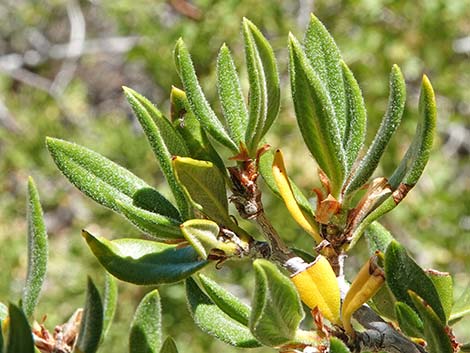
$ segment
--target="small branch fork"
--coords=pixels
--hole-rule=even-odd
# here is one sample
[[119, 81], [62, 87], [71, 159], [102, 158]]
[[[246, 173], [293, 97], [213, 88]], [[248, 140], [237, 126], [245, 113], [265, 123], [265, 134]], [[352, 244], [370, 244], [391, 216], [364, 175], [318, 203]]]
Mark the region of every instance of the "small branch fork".
[[[241, 145], [241, 153], [231, 159], [239, 161], [238, 166], [228, 168], [233, 184], [232, 190], [233, 194], [230, 199], [234, 204], [242, 218], [256, 221], [268, 243], [253, 241], [252, 256], [257, 257], [268, 258], [293, 273], [304, 270], [308, 265], [304, 260], [297, 256], [284, 242], [265, 214], [261, 198], [261, 194], [257, 182], [259, 157], [270, 147], [266, 145], [258, 150], [255, 161], [250, 158], [245, 148]], [[353, 342], [350, 342], [350, 348], [357, 353], [369, 351], [373, 352], [404, 353], [427, 353], [423, 347], [411, 341], [386, 322], [371, 309], [364, 304], [353, 316], [366, 330], [362, 332], [358, 332]], [[339, 264], [339, 281], [344, 283], [343, 268], [343, 255]], [[344, 340], [348, 339], [342, 330], [335, 332]], [[346, 294], [344, 289], [341, 294], [343, 299]], [[266, 251], [266, 245], [269, 245], [270, 251]]]

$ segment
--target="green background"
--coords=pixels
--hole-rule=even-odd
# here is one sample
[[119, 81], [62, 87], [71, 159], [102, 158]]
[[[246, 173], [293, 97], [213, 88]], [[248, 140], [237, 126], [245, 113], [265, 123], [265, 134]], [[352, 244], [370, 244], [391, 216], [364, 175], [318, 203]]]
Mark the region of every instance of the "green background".
[[[219, 47], [226, 42], [232, 50], [242, 75], [245, 92], [247, 84], [240, 29], [241, 20], [245, 15], [256, 24], [270, 40], [278, 58], [283, 99], [280, 117], [266, 139], [274, 147], [283, 149], [290, 175], [307, 193], [318, 184], [315, 166], [302, 142], [295, 124], [287, 74], [287, 35], [289, 31], [301, 37], [312, 11], [328, 27], [362, 88], [368, 111], [370, 141], [385, 109], [388, 93], [388, 75], [394, 62], [402, 68], [407, 84], [408, 97], [404, 119], [376, 175], [389, 175], [408, 146], [415, 127], [420, 80], [423, 73], [428, 75], [436, 91], [438, 108], [438, 136], [430, 162], [421, 180], [400, 206], [382, 221], [409, 250], [422, 267], [452, 272], [457, 294], [461, 293], [470, 281], [470, 144], [470, 1], [431, 0], [427, 1], [254, 1], [153, 1], [107, 0], [88, 2], [53, 0], [44, 1], [8, 0], [0, 4], [0, 302], [18, 301], [25, 277], [26, 251], [25, 196], [27, 176], [32, 175], [37, 182], [46, 216], [50, 242], [50, 257], [48, 276], [36, 314], [38, 320], [47, 315], [46, 325], [51, 329], [65, 321], [83, 301], [87, 273], [102, 284], [103, 275], [79, 234], [82, 228], [110, 238], [143, 236], [118, 215], [93, 203], [70, 185], [55, 167], [45, 148], [44, 136], [60, 137], [92, 148], [129, 169], [167, 194], [168, 190], [145, 138], [123, 97], [121, 85], [129, 86], [153, 100], [164, 113], [169, 111], [168, 98], [171, 85], [181, 86], [171, 57], [174, 44], [181, 35], [188, 45], [207, 96], [216, 109], [215, 62]], [[181, 352], [235, 352], [239, 351], [202, 334], [188, 316], [182, 284], [160, 287], [163, 304], [164, 334], [174, 335]], [[127, 331], [136, 305], [149, 288], [119, 282], [120, 298], [115, 321], [101, 351], [127, 351]], [[224, 283], [233, 292], [249, 301], [253, 279], [248, 262], [226, 264], [222, 270], [208, 269], [204, 273]], [[286, 214], [286, 209], [266, 192], [264, 198], [268, 215], [289, 243], [308, 249], [314, 244]], [[469, 342], [470, 322], [467, 318], [457, 326], [458, 338]], [[359, 243], [357, 257], [348, 260], [351, 274], [365, 259]], [[71, 24], [75, 40], [69, 49]], [[267, 352], [272, 350], [258, 349], [254, 352]]]

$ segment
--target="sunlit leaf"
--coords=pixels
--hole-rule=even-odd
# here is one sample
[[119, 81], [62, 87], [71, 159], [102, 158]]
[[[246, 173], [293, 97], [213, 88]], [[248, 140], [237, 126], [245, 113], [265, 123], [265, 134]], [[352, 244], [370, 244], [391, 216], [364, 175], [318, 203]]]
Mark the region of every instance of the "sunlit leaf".
[[130, 88], [123, 87], [127, 99], [142, 127], [146, 135], [152, 149], [156, 157], [176, 200], [179, 209], [183, 215], [188, 216], [188, 205], [180, 185], [177, 182], [172, 168], [171, 161], [172, 156], [188, 156], [189, 153], [182, 137], [174, 128], [170, 121], [164, 117], [162, 113], [147, 99]]
[[358, 167], [350, 179], [345, 190], [345, 194], [351, 193], [366, 183], [375, 170], [393, 134], [400, 124], [404, 109], [406, 98], [406, 85], [402, 74], [398, 66], [394, 64], [390, 76], [390, 90], [388, 106], [378, 131], [373, 141], [366, 154], [362, 159]]
[[468, 285], [464, 290], [461, 295], [457, 298], [453, 306], [449, 321], [453, 322], [467, 315], [470, 315], [470, 285]]
[[430, 154], [434, 138], [436, 127], [437, 112], [434, 92], [431, 84], [428, 78], [424, 75], [422, 81], [419, 103], [419, 119], [414, 138], [402, 161], [388, 181], [394, 190], [400, 183], [409, 186], [414, 186], [420, 177], [429, 159]]
[[346, 121], [343, 142], [343, 146], [345, 150], [348, 170], [350, 170], [353, 165], [364, 142], [366, 130], [367, 118], [367, 114], [361, 90], [353, 74], [346, 64], [342, 60], [341, 65], [343, 76], [344, 89], [346, 97]]
[[233, 346], [249, 348], [261, 346], [260, 344], [250, 332], [250, 330], [244, 325], [232, 318], [223, 311], [203, 292], [192, 278], [186, 279], [186, 294], [190, 311], [195, 323], [205, 332]]
[[439, 295], [432, 281], [413, 259], [407, 253], [406, 249], [396, 241], [392, 241], [388, 247], [385, 256], [385, 264], [386, 280], [397, 300], [405, 303], [415, 309], [414, 302], [410, 297], [409, 290], [413, 291], [426, 301], [434, 311], [442, 322], [446, 323], [446, 316], [440, 300]]
[[5, 353], [34, 353], [34, 344], [30, 326], [29, 327], [28, 321], [25, 315], [21, 309], [13, 304], [10, 304], [8, 308], [9, 314], [9, 322], [8, 337], [6, 342]]
[[272, 49], [269, 43], [256, 26], [245, 17], [243, 20], [243, 35], [245, 47], [245, 52], [248, 75], [250, 84], [249, 101], [249, 119], [245, 139], [250, 151], [255, 152], [259, 142], [269, 129], [277, 116], [279, 112], [280, 102], [280, 84], [275, 57]]
[[177, 282], [189, 276], [203, 267], [209, 262], [205, 261], [198, 261], [198, 255], [192, 247], [186, 247], [180, 248], [174, 245], [170, 245], [147, 240], [135, 239], [119, 239], [111, 241], [101, 237], [96, 237], [83, 230], [82, 234], [94, 254], [107, 271], [117, 278], [124, 281], [136, 284], [156, 284]]
[[444, 310], [446, 316], [446, 320], [448, 320], [450, 316], [452, 310], [453, 304], [453, 282], [452, 278], [450, 274], [446, 272], [441, 272], [433, 270], [426, 270], [426, 273], [433, 283], [437, 291]]
[[340, 132], [340, 136], [344, 138], [346, 127], [346, 110], [347, 106], [346, 99], [345, 87], [343, 83], [343, 73], [341, 65], [341, 54], [334, 40], [325, 27], [315, 15], [311, 14], [310, 18], [310, 22], [306, 32], [304, 41], [305, 45], [305, 51], [313, 70], [325, 87], [334, 109], [335, 119]]
[[147, 294], [138, 305], [131, 324], [129, 339], [129, 349], [130, 353], [158, 353], [162, 344], [161, 311], [160, 297], [157, 289], [155, 289]]
[[103, 298], [103, 325], [101, 341], [105, 338], [108, 332], [114, 317], [117, 305], [118, 299], [118, 289], [116, 281], [110, 274], [106, 272], [105, 283], [105, 288]]
[[248, 122], [248, 114], [241, 88], [237, 72], [231, 56], [229, 48], [224, 44], [220, 49], [217, 61], [217, 83], [221, 106], [224, 116], [227, 121], [230, 131], [231, 136], [236, 143], [245, 142], [244, 136]]
[[28, 227], [28, 267], [26, 281], [23, 291], [21, 306], [24, 312], [27, 317], [32, 317], [33, 313], [38, 301], [40, 292], [46, 275], [48, 255], [48, 239], [38, 192], [35, 184], [31, 176], [28, 181], [27, 215]]
[[445, 325], [442, 320], [428, 303], [414, 292], [410, 290], [409, 295], [414, 305], [423, 321], [424, 327], [424, 335], [427, 345], [426, 350], [430, 353], [453, 353], [454, 351], [449, 337], [446, 331]]
[[351, 353], [350, 351], [344, 343], [339, 339], [335, 337], [331, 337], [330, 342], [330, 353]]
[[215, 114], [204, 95], [197, 78], [190, 55], [182, 39], [180, 38], [175, 46], [174, 57], [176, 65], [191, 107], [192, 111], [200, 122], [212, 137], [213, 137], [222, 144], [229, 148], [234, 152], [238, 152], [238, 147], [228, 134], [224, 127]]
[[173, 164], [178, 180], [182, 185], [189, 198], [197, 208], [212, 220], [220, 224], [229, 225], [233, 223], [228, 212], [228, 206], [227, 195], [225, 187], [225, 181], [219, 169], [214, 166], [211, 162], [195, 160], [190, 158], [176, 157], [173, 160]]
[[[97, 153], [79, 145], [62, 140], [53, 138], [47, 138], [46, 141], [47, 146], [55, 162], [63, 174], [79, 189], [88, 196], [97, 202], [117, 212], [120, 211], [117, 201], [128, 204], [132, 203], [132, 197], [138, 190], [151, 188], [150, 186], [129, 171]], [[181, 219], [178, 210], [166, 199], [161, 194], [155, 206], [159, 214], [176, 219]], [[154, 194], [160, 194], [155, 189]]]
[[252, 302], [252, 311], [249, 324], [251, 332], [261, 342], [266, 345], [274, 347], [286, 343], [293, 339], [301, 321], [304, 315], [298, 293], [293, 283], [278, 270], [275, 265], [266, 260], [258, 259], [253, 264], [255, 271], [255, 289]]
[[99, 293], [92, 280], [88, 277], [88, 282], [86, 298], [82, 319], [80, 325], [80, 329], [77, 340], [75, 352], [78, 353], [95, 353], [97, 350], [101, 340], [103, 325], [103, 304]]
[[243, 303], [236, 297], [232, 294], [226, 290], [216, 282], [201, 274], [199, 274], [198, 277], [203, 288], [212, 301], [224, 312], [230, 317], [235, 320], [246, 326], [248, 325], [251, 310], [249, 306]]
[[377, 222], [374, 222], [366, 228], [364, 235], [368, 245], [369, 254], [372, 255], [378, 250], [382, 252], [385, 252], [388, 246], [392, 240], [395, 240], [391, 234], [384, 226]]
[[192, 112], [188, 101], [185, 92], [175, 87], [172, 87], [170, 98], [171, 104], [171, 117], [176, 130], [179, 132], [184, 139], [188, 147], [190, 153], [190, 157], [196, 159], [209, 161], [215, 164], [223, 174], [227, 172], [223, 162], [220, 156], [214, 148], [202, 127], [201, 124]]
[[338, 196], [340, 188], [343, 182], [345, 167], [345, 159], [344, 150], [341, 141], [341, 135], [335, 115], [334, 107], [326, 89], [322, 82], [313, 69], [306, 55], [297, 39], [291, 34], [289, 38], [290, 66], [290, 72], [292, 93], [296, 115], [299, 127], [305, 142], [309, 150], [312, 154], [320, 167], [326, 174], [329, 178], [331, 183], [333, 196]]

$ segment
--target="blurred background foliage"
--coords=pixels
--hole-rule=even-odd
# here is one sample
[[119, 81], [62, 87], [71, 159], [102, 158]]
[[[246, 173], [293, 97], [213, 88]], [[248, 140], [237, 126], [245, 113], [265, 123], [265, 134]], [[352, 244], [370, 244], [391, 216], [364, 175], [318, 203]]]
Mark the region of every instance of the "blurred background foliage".
[[[401, 205], [382, 221], [407, 246], [422, 266], [452, 272], [457, 292], [462, 292], [470, 281], [470, 11], [470, 1], [314, 0], [285, 1], [147, 0], [69, 0], [3, 0], [0, 4], [0, 262], [0, 301], [18, 300], [25, 276], [26, 250], [25, 195], [27, 176], [32, 175], [37, 181], [46, 215], [50, 242], [50, 261], [48, 277], [37, 313], [38, 320], [47, 314], [46, 326], [52, 327], [65, 321], [83, 301], [87, 272], [100, 281], [103, 275], [79, 234], [82, 227], [107, 237], [142, 236], [138, 231], [110, 211], [96, 205], [74, 189], [56, 169], [44, 146], [44, 137], [48, 135], [71, 140], [93, 149], [121, 164], [167, 193], [167, 189], [142, 132], [124, 101], [121, 86], [129, 86], [153, 100], [164, 113], [169, 111], [168, 97], [171, 85], [181, 86], [173, 65], [172, 52], [175, 41], [182, 36], [189, 47], [206, 93], [216, 108], [215, 61], [219, 47], [224, 41], [231, 47], [247, 86], [240, 30], [241, 18], [246, 16], [259, 26], [270, 40], [278, 58], [283, 90], [283, 103], [280, 118], [267, 139], [270, 144], [284, 150], [289, 171], [296, 182], [308, 192], [318, 183], [315, 167], [297, 132], [288, 87], [286, 42], [289, 30], [300, 38], [313, 11], [332, 33], [363, 90], [370, 122], [369, 141], [380, 122], [388, 98], [388, 74], [394, 62], [402, 68], [407, 82], [408, 100], [403, 122], [377, 175], [388, 175], [401, 158], [415, 129], [419, 85], [423, 72], [429, 76], [437, 93], [439, 117], [439, 133], [431, 160], [422, 179]], [[161, 286], [165, 333], [174, 335], [182, 352], [237, 351], [200, 333], [191, 320], [186, 309], [183, 285]], [[120, 303], [114, 325], [102, 351], [126, 351], [128, 326], [137, 303], [149, 288], [120, 283]], [[225, 284], [235, 293], [249, 300], [253, 280], [248, 262], [226, 264], [222, 270], [204, 270]], [[312, 245], [309, 238], [285, 216], [285, 207], [266, 193], [264, 197], [268, 214], [288, 241], [308, 250]], [[461, 339], [469, 340], [470, 323], [464, 321], [458, 328]], [[350, 267], [358, 266], [361, 260], [351, 258]], [[256, 352], [271, 351], [257, 348]]]

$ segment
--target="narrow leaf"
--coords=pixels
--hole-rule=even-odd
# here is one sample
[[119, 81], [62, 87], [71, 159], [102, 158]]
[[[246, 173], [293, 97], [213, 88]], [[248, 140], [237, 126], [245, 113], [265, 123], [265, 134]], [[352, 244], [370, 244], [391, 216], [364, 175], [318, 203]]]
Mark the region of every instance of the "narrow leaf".
[[207, 101], [199, 84], [190, 55], [181, 37], [177, 42], [175, 49], [174, 56], [177, 68], [190, 104], [191, 109], [197, 118], [207, 131], [213, 137], [222, 144], [229, 148], [234, 152], [238, 152], [238, 147], [234, 141], [229, 136], [224, 127], [217, 117]]
[[427, 76], [423, 76], [419, 104], [419, 112], [420, 116], [413, 140], [403, 159], [389, 180], [389, 182], [393, 189], [397, 188], [400, 183], [409, 186], [414, 186], [420, 177], [429, 159], [435, 133], [437, 113], [434, 92], [430, 82]]
[[160, 297], [157, 289], [155, 289], [146, 295], [139, 304], [134, 315], [131, 325], [129, 340], [129, 353], [158, 353], [162, 344], [161, 311]]
[[257, 339], [264, 344], [273, 347], [281, 345], [288, 342], [294, 338], [300, 323], [304, 316], [301, 303], [296, 289], [292, 282], [279, 271], [275, 265], [266, 260], [257, 259], [253, 264], [255, 271], [255, 290], [252, 302], [252, 311], [250, 319], [250, 330]]
[[188, 205], [181, 188], [177, 181], [172, 168], [171, 161], [172, 156], [189, 156], [188, 151], [184, 141], [180, 134], [175, 130], [170, 121], [166, 119], [163, 115], [151, 102], [141, 95], [129, 88], [123, 87], [127, 99], [142, 127], [146, 135], [148, 140], [176, 200], [178, 207], [183, 215], [188, 215]]
[[454, 351], [449, 337], [446, 331], [445, 325], [430, 305], [416, 293], [410, 290], [409, 294], [423, 321], [424, 325], [424, 334], [427, 344], [426, 350], [430, 353], [453, 353]]
[[461, 295], [458, 298], [454, 303], [449, 321], [454, 321], [459, 319], [465, 316], [470, 314], [470, 285], [468, 285]]
[[176, 157], [173, 160], [173, 166], [178, 179], [185, 191], [189, 199], [193, 202], [194, 206], [215, 222], [222, 224], [228, 225], [233, 223], [228, 212], [228, 204], [224, 178], [220, 171], [211, 162], [195, 160], [190, 158]]
[[1, 321], [5, 320], [8, 316], [8, 307], [4, 304], [0, 302], [0, 321]]
[[357, 157], [363, 145], [365, 137], [367, 120], [367, 114], [361, 90], [353, 74], [347, 65], [341, 60], [341, 64], [346, 98], [346, 122], [343, 142], [343, 146], [345, 150], [348, 170], [352, 168], [353, 164]]
[[406, 98], [406, 85], [402, 74], [398, 66], [394, 64], [390, 76], [390, 94], [387, 109], [377, 133], [373, 141], [366, 154], [361, 161], [358, 167], [354, 172], [349, 181], [345, 190], [346, 195], [351, 193], [365, 184], [372, 175], [376, 168], [393, 134], [400, 124], [404, 109]]
[[158, 240], [177, 239], [181, 239], [182, 237], [179, 227], [180, 222], [172, 218], [167, 217], [160, 214], [154, 213], [127, 203], [123, 203], [118, 200], [116, 203], [119, 208], [120, 213], [124, 215], [129, 221], [142, 231]]
[[119, 279], [130, 283], [147, 285], [177, 282], [189, 276], [203, 267], [209, 262], [205, 261], [198, 261], [198, 255], [192, 247], [179, 248], [178, 246], [165, 244], [152, 241], [137, 239], [120, 239], [112, 241], [107, 240], [101, 237], [96, 237], [83, 230], [82, 234], [91, 250], [108, 272]]
[[199, 160], [206, 160], [212, 162], [220, 169], [222, 173], [226, 173], [226, 169], [220, 156], [210, 142], [198, 119], [193, 114], [186, 96], [185, 92], [175, 87], [172, 87], [170, 98], [171, 102], [171, 117], [176, 130], [179, 132], [184, 139], [188, 147], [190, 153], [190, 157]]
[[397, 302], [395, 305], [395, 311], [397, 320], [399, 324], [400, 328], [407, 336], [414, 337], [424, 338], [424, 329], [423, 322], [418, 315], [411, 307], [406, 304], [402, 302]]
[[230, 317], [235, 320], [246, 326], [248, 325], [251, 309], [249, 306], [243, 303], [236, 297], [226, 290], [221, 286], [217, 283], [209, 278], [199, 273], [198, 277], [202, 286], [207, 294], [214, 303], [225, 313]]
[[[259, 162], [259, 171], [262, 177], [266, 184], [269, 188], [277, 197], [282, 198], [274, 178], [273, 173], [272, 167], [274, 159], [274, 152], [270, 150], [261, 155]], [[290, 185], [291, 185], [294, 196], [297, 203], [302, 209], [302, 211], [309, 213], [314, 214], [314, 210], [311, 204], [306, 196], [302, 192], [296, 184], [289, 178]]]
[[434, 270], [426, 270], [426, 273], [433, 283], [437, 291], [444, 310], [446, 316], [446, 320], [448, 320], [450, 316], [452, 310], [453, 304], [453, 282], [452, 278], [450, 274], [446, 272], [442, 272]]
[[402, 301], [415, 309], [414, 302], [410, 297], [408, 291], [412, 290], [427, 302], [444, 324], [447, 320], [437, 291], [432, 281], [413, 259], [407, 253], [405, 248], [396, 241], [392, 241], [388, 247], [385, 256], [385, 265], [386, 279], [393, 293], [398, 301]]
[[320, 167], [328, 176], [332, 185], [332, 189], [333, 196], [338, 196], [340, 187], [343, 182], [345, 167], [345, 159], [343, 147], [341, 143], [341, 136], [335, 116], [335, 112], [330, 98], [320, 78], [316, 75], [305, 54], [300, 44], [295, 37], [291, 34], [289, 38], [290, 66], [291, 87], [295, 110], [298, 124], [304, 140], [309, 150], [312, 154]]
[[248, 121], [248, 114], [241, 88], [237, 72], [231, 56], [229, 48], [224, 44], [220, 49], [217, 61], [217, 83], [221, 106], [224, 116], [227, 121], [232, 139], [238, 144], [241, 142], [245, 142], [244, 138], [244, 134], [246, 130]]
[[212, 249], [216, 249], [224, 251], [227, 256], [238, 254], [239, 248], [237, 244], [230, 242], [226, 242], [219, 240], [219, 236], [220, 228], [215, 222], [204, 219], [193, 219], [187, 221], [180, 226], [181, 232], [185, 238], [193, 247], [202, 259], [206, 260]]
[[269, 43], [256, 26], [245, 17], [243, 20], [243, 34], [245, 46], [245, 54], [250, 86], [249, 99], [249, 119], [245, 139], [250, 151], [255, 152], [260, 141], [269, 129], [277, 116], [279, 112], [280, 104], [280, 84], [276, 62], [274, 53]]
[[9, 304], [9, 323], [8, 336], [6, 345], [5, 350], [6, 353], [34, 353], [34, 344], [30, 326], [29, 327], [28, 321], [23, 311], [18, 307], [13, 304]]
[[103, 326], [103, 307], [100, 295], [92, 280], [88, 277], [88, 282], [85, 306], [80, 326], [75, 352], [80, 353], [94, 353], [97, 351], [101, 338]]
[[202, 330], [224, 342], [236, 347], [241, 347], [248, 348], [259, 347], [260, 343], [255, 339], [246, 326], [233, 319], [219, 308], [198, 286], [192, 278], [186, 279], [186, 293], [188, 302], [188, 306], [192, 316], [197, 326]]
[[118, 289], [116, 281], [110, 274], [106, 272], [105, 277], [105, 287], [103, 299], [103, 325], [101, 341], [105, 338], [108, 332], [114, 317], [117, 305], [118, 295]]
[[273, 177], [282, 198], [289, 212], [296, 222], [308, 233], [313, 237], [318, 244], [323, 240], [319, 232], [318, 226], [313, 213], [304, 212], [296, 200], [294, 192], [289, 180], [284, 163], [282, 154], [280, 150], [277, 150], [273, 161], [272, 172]]
[[346, 124], [346, 99], [345, 88], [343, 84], [343, 73], [341, 65], [341, 54], [334, 40], [325, 27], [312, 13], [311, 19], [305, 35], [305, 51], [313, 70], [325, 87], [334, 108], [334, 114], [337, 122], [341, 137], [345, 136]]
[[351, 352], [343, 342], [339, 339], [335, 337], [331, 337], [330, 342], [330, 353], [351, 353]]
[[22, 301], [21, 305], [24, 312], [27, 317], [31, 318], [38, 301], [40, 292], [46, 275], [48, 252], [48, 239], [38, 192], [34, 180], [30, 177], [28, 181], [27, 215], [28, 227], [28, 268], [25, 286], [23, 290]]
[[172, 337], [167, 337], [163, 343], [161, 348], [160, 353], [178, 353], [177, 347], [175, 342]]
[[[113, 210], [119, 212], [118, 200], [124, 203], [132, 203], [132, 197], [139, 190], [144, 188], [147, 189], [151, 187], [129, 171], [97, 153], [79, 145], [62, 140], [47, 137], [46, 142], [47, 146], [56, 164], [63, 174], [79, 189], [88, 196], [100, 204]], [[160, 214], [175, 219], [180, 219], [179, 213], [171, 203], [161, 195], [156, 206]], [[159, 192], [155, 190], [156, 195]]]
[[371, 256], [377, 252], [375, 251], [380, 251], [385, 253], [386, 250], [391, 241], [395, 239], [393, 237], [391, 234], [384, 226], [377, 222], [374, 222], [366, 228], [365, 233], [365, 238], [367, 242], [368, 246], [369, 253]]

